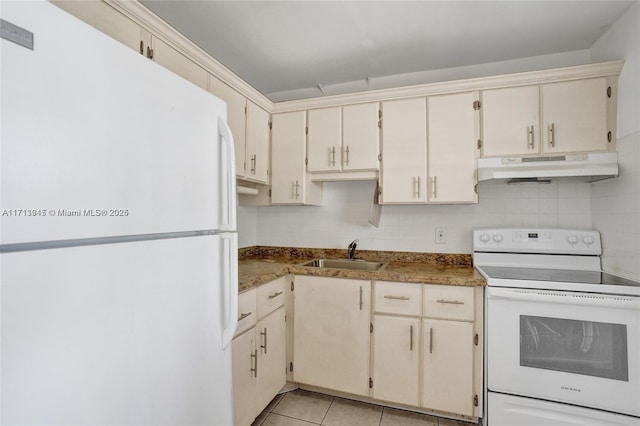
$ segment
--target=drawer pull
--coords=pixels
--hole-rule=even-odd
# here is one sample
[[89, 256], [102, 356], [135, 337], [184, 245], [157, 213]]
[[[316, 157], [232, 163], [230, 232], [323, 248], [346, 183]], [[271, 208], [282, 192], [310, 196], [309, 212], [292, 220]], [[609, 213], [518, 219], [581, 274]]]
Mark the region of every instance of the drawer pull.
[[429, 335], [429, 353], [432, 354], [433, 344], [433, 328], [430, 328]]
[[277, 292], [268, 296], [269, 299], [272, 299], [279, 296], [284, 293], [281, 291], [279, 292]]
[[360, 287], [359, 292], [359, 309], [362, 310], [363, 308], [363, 287]]
[[413, 351], [413, 325], [410, 325], [410, 351]]
[[252, 312], [247, 312], [249, 313], [241, 313], [239, 317], [238, 316], [238, 321], [241, 321], [251, 315], [252, 315]]
[[452, 304], [461, 305], [465, 303], [463, 301], [453, 300], [439, 299], [438, 298], [437, 303], [450, 304]]
[[399, 296], [389, 295], [385, 295], [384, 297], [385, 299], [396, 300], [400, 300], [405, 301], [410, 300], [410, 298], [405, 296]]
[[264, 354], [267, 354], [267, 328], [264, 328], [264, 331], [259, 333], [262, 336], [264, 336], [264, 345], [259, 346], [263, 349], [264, 349]]
[[257, 349], [253, 351], [255, 352], [251, 354], [251, 357], [254, 361], [255, 359], [255, 367], [250, 369], [250, 371], [254, 373], [254, 377], [257, 377], [258, 365]]

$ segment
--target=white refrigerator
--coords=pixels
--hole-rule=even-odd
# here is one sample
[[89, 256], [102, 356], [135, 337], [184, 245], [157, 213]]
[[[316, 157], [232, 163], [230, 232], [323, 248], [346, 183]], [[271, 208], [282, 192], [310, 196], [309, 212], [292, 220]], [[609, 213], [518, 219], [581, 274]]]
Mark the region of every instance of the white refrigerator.
[[1, 329], [0, 418], [2, 424], [185, 425], [233, 425], [231, 342], [237, 321], [237, 256], [235, 179], [233, 141], [226, 123], [225, 103], [46, 2], [2, 1], [1, 61], [0, 222]]

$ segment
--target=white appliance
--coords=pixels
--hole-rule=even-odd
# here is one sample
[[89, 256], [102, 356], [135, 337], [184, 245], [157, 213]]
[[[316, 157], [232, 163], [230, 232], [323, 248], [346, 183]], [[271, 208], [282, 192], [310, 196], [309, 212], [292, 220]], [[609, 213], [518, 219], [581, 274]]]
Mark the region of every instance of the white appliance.
[[237, 319], [237, 253], [235, 183], [233, 141], [226, 123], [225, 103], [46, 2], [2, 2], [1, 9], [1, 218], [1, 418], [2, 424], [233, 425], [231, 345]]
[[640, 425], [640, 283], [602, 272], [600, 268], [601, 242], [599, 232], [590, 230], [498, 228], [474, 230], [474, 265], [487, 281], [485, 305], [485, 379], [486, 423], [491, 426], [508, 425]]

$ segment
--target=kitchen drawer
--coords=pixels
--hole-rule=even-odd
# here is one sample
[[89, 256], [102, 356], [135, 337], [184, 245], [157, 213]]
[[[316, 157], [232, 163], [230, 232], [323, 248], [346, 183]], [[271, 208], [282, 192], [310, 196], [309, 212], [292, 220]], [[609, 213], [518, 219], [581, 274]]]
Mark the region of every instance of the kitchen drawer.
[[423, 294], [424, 306], [424, 317], [458, 320], [474, 321], [474, 287], [458, 286], [436, 285], [425, 285]]
[[247, 330], [255, 325], [257, 321], [256, 290], [252, 288], [252, 290], [247, 291], [240, 294], [238, 300], [238, 323], [235, 334], [236, 336]]
[[374, 311], [377, 313], [383, 313], [413, 316], [420, 316], [422, 311], [422, 286], [418, 284], [378, 281], [375, 282], [374, 303]]
[[260, 286], [257, 289], [257, 302], [258, 318], [261, 318], [270, 313], [281, 306], [283, 306], [285, 302], [286, 277], [282, 277]]

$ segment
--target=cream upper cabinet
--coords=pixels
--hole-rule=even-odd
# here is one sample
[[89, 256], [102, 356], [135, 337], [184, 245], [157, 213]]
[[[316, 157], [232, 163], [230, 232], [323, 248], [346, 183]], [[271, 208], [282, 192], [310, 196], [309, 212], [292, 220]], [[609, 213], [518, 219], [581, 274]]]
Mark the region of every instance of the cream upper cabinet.
[[423, 370], [422, 407], [442, 411], [471, 416], [474, 412], [474, 382], [473, 378], [474, 350], [474, 327], [472, 323], [453, 321], [425, 319], [422, 326], [423, 342]]
[[305, 135], [306, 119], [306, 111], [298, 111], [276, 114], [272, 115], [272, 141], [271, 204], [320, 204], [322, 200], [322, 184], [315, 182], [310, 182], [306, 174], [305, 166], [306, 148], [306, 139]]
[[328, 108], [308, 110], [308, 159], [307, 172], [315, 172], [338, 171], [341, 169], [342, 123], [342, 107]]
[[342, 107], [342, 169], [345, 171], [368, 170], [378, 170], [379, 166], [379, 136], [380, 108], [379, 103], [373, 102], [346, 106]]
[[610, 133], [609, 114], [615, 103], [608, 95], [609, 79], [603, 77], [516, 87], [486, 90], [482, 91], [481, 113], [482, 119], [482, 157], [509, 156], [532, 156], [544, 154], [554, 154], [600, 151], [610, 150], [609, 139], [614, 139]]
[[540, 124], [539, 85], [495, 89], [482, 91], [481, 109], [482, 121], [482, 145], [481, 152], [484, 157], [537, 154], [540, 149]]
[[151, 41], [152, 50], [151, 59], [178, 75], [195, 84], [205, 90], [207, 90], [208, 84], [208, 73], [201, 67], [189, 59], [165, 42], [157, 37], [152, 36]]
[[382, 128], [381, 203], [425, 203], [427, 199], [426, 195], [427, 185], [427, 122], [426, 97], [412, 99], [398, 100], [382, 102]]
[[233, 135], [236, 161], [236, 175], [239, 177], [244, 177], [245, 171], [245, 159], [246, 151], [245, 146], [246, 136], [246, 121], [247, 101], [245, 97], [234, 89], [210, 74], [209, 79], [209, 91], [227, 103], [227, 112], [228, 116], [227, 121]]
[[476, 203], [478, 199], [476, 191], [477, 175], [477, 129], [480, 123], [472, 105], [478, 97], [478, 92], [463, 93], [437, 96], [431, 96], [427, 98], [428, 123], [428, 202], [448, 204], [457, 203]]
[[554, 83], [542, 84], [540, 93], [542, 106], [542, 153], [559, 153], [589, 151], [606, 151], [608, 147], [607, 108], [607, 78], [594, 78], [590, 79]]
[[294, 334], [294, 380], [299, 383], [327, 388], [357, 395], [369, 396], [370, 317], [371, 309], [371, 281], [305, 276], [295, 276], [294, 305], [295, 321]]
[[264, 184], [269, 184], [270, 144], [270, 117], [269, 113], [247, 99], [246, 134], [246, 162], [245, 179]]

